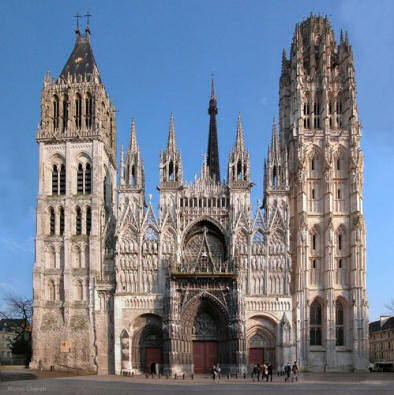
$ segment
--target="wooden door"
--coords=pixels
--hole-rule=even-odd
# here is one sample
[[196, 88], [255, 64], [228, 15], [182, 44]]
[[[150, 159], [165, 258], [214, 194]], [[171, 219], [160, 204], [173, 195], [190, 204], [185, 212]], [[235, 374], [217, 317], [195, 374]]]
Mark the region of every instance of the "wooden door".
[[201, 374], [210, 373], [212, 368], [214, 364], [217, 364], [217, 342], [213, 341], [194, 341], [193, 346], [194, 372], [197, 374]]
[[249, 365], [253, 365], [258, 364], [262, 365], [264, 362], [264, 349], [262, 348], [250, 348], [249, 351]]
[[151, 365], [153, 362], [161, 364], [161, 348], [159, 347], [147, 347], [146, 350], [146, 370], [144, 370], [148, 373], [156, 373], [151, 371]]

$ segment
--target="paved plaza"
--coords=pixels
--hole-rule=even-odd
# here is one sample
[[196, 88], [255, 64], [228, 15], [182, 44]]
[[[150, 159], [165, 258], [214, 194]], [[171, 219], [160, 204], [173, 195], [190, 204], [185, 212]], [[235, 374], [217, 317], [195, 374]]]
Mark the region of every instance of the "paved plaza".
[[253, 382], [250, 378], [244, 379], [224, 379], [218, 384], [213, 383], [211, 379], [205, 376], [199, 376], [192, 380], [188, 378], [183, 379], [165, 378], [156, 379], [141, 377], [132, 378], [119, 376], [89, 376], [55, 377], [61, 375], [57, 372], [45, 374], [32, 371], [14, 371], [3, 371], [1, 376], [3, 380], [0, 384], [0, 394], [46, 393], [59, 395], [68, 394], [87, 394], [102, 395], [113, 394], [152, 395], [162, 393], [167, 395], [176, 394], [191, 394], [195, 393], [228, 395], [233, 394], [273, 394], [277, 395], [286, 394], [305, 394], [312, 395], [317, 394], [332, 395], [363, 394], [367, 395], [380, 394], [394, 394], [394, 373], [336, 374], [314, 374], [310, 373], [301, 375], [298, 382], [290, 383], [285, 383], [283, 377], [274, 376], [272, 383], [260, 382]]

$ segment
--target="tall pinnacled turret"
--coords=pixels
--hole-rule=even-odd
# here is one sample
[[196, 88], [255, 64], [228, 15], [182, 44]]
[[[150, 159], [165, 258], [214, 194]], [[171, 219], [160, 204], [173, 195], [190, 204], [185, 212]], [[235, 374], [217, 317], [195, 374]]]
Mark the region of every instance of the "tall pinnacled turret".
[[286, 190], [288, 187], [288, 176], [286, 152], [286, 147], [282, 147], [280, 146], [276, 123], [275, 118], [273, 121], [271, 144], [268, 149], [267, 159], [264, 166], [265, 173], [264, 176], [264, 185], [266, 193], [272, 190]]
[[217, 101], [215, 96], [214, 81], [212, 78], [211, 87], [211, 94], [209, 104], [208, 114], [210, 115], [209, 134], [207, 163], [210, 175], [212, 179], [219, 183], [220, 183], [220, 174], [219, 159], [218, 142], [217, 131], [216, 116], [218, 112], [217, 105]]
[[174, 186], [178, 186], [182, 182], [183, 174], [182, 166], [181, 155], [177, 148], [176, 142], [174, 122], [174, 117], [171, 113], [168, 139], [167, 146], [164, 152], [161, 153], [160, 160], [160, 185], [162, 186], [166, 185], [167, 187]]
[[141, 158], [140, 149], [137, 142], [136, 130], [135, 125], [135, 121], [133, 117], [132, 121], [131, 126], [130, 138], [128, 150], [125, 162], [124, 177], [122, 177], [122, 172], [121, 170], [120, 185], [127, 187], [125, 188], [140, 189], [144, 190], [145, 185], [144, 168], [143, 160]]
[[237, 123], [236, 140], [232, 151], [229, 156], [228, 171], [228, 179], [229, 185], [234, 185], [235, 183], [240, 186], [244, 183], [246, 187], [249, 187], [250, 179], [250, 159], [249, 152], [245, 148], [241, 116], [239, 113]]

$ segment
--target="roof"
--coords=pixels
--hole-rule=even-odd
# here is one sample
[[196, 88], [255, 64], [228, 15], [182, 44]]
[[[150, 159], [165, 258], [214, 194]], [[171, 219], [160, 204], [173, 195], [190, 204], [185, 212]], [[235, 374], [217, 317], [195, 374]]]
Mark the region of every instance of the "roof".
[[99, 75], [98, 69], [95, 60], [90, 42], [89, 33], [82, 35], [77, 32], [74, 48], [69, 58], [60, 75], [61, 78], [67, 78], [68, 74], [80, 76], [89, 75], [96, 73]]
[[394, 316], [387, 319], [381, 327], [381, 322], [380, 320], [372, 322], [369, 325], [369, 332], [373, 332], [382, 331], [390, 329], [394, 329]]
[[0, 331], [3, 330], [7, 330], [14, 329], [17, 327], [21, 327], [22, 325], [25, 321], [24, 319], [10, 319], [6, 318], [8, 319], [1, 319], [0, 322]]

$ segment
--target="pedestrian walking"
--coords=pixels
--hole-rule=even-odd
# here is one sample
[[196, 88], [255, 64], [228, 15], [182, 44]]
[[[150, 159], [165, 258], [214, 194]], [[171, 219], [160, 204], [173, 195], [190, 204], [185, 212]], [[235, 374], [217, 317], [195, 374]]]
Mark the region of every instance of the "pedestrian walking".
[[255, 364], [252, 371], [252, 379], [254, 382], [257, 377], [258, 369], [256, 364]]
[[217, 364], [214, 364], [211, 373], [212, 371], [212, 377], [215, 383], [218, 383], [218, 371], [216, 365]]
[[291, 367], [290, 362], [288, 362], [284, 369], [285, 373], [285, 382], [290, 381], [291, 371]]
[[292, 367], [292, 381], [298, 381], [298, 370], [297, 361], [294, 361], [294, 363]]
[[273, 368], [271, 362], [269, 362], [267, 366], [267, 370], [268, 374], [267, 377], [267, 381], [271, 381], [272, 383], [272, 378]]
[[266, 363], [264, 363], [264, 373], [266, 380], [267, 383], [268, 381], [268, 373], [269, 375], [268, 368], [268, 364]]
[[260, 364], [257, 364], [257, 381], [260, 382], [261, 371], [262, 371]]

